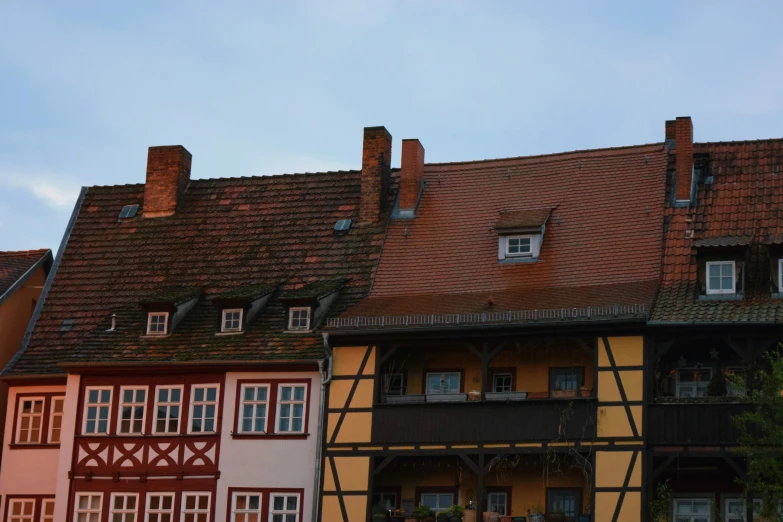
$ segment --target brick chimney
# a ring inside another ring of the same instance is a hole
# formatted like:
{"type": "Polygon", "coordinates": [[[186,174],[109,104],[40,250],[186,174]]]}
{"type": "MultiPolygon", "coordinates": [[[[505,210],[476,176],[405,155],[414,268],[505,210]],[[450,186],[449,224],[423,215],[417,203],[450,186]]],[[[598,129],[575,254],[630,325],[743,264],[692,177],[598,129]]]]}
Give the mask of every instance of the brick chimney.
{"type": "Polygon", "coordinates": [[[692,187],[693,167],[693,129],[692,122],[690,117],[677,117],[675,123],[675,127],[674,131],[676,144],[675,149],[676,189],[676,201],[692,201],[692,196],[691,191],[692,187]]]}
{"type": "Polygon", "coordinates": [[[399,210],[402,217],[414,217],[424,172],[424,156],[425,152],[423,147],[418,139],[407,139],[402,141],[402,155],[401,160],[400,183],[399,210]]]}
{"type": "Polygon", "coordinates": [[[667,146],[674,147],[675,136],[676,120],[667,120],[665,123],[665,141],[667,146]]]}
{"type": "Polygon", "coordinates": [[[384,126],[364,128],[361,180],[360,223],[365,224],[370,224],[378,222],[383,209],[389,183],[391,164],[391,155],[392,137],[384,126]]]}
{"type": "Polygon", "coordinates": [[[166,146],[149,147],[148,154],[146,183],[144,191],[143,214],[144,218],[153,218],[174,215],[177,205],[190,180],[190,176],[192,156],[182,145],[166,146]]]}

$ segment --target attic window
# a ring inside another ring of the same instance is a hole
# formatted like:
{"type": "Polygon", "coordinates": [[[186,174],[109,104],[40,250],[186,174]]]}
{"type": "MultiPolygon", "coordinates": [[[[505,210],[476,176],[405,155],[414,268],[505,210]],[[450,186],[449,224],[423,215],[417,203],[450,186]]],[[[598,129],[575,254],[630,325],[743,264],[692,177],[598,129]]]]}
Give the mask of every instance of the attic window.
{"type": "Polygon", "coordinates": [[[344,232],[349,230],[352,224],[352,220],[350,219],[339,219],[335,225],[334,230],[340,232],[344,232]]]}
{"type": "Polygon", "coordinates": [[[706,262],[707,275],[706,282],[706,294],[733,294],[736,292],[735,281],[735,261],[722,261],[718,262],[706,262]]]}
{"type": "Polygon", "coordinates": [[[310,307],[291,307],[289,310],[289,330],[310,330],[310,307]]]}
{"type": "Polygon", "coordinates": [[[222,327],[221,331],[226,332],[241,332],[243,311],[242,309],[224,309],[222,315],[222,327]]]}
{"type": "Polygon", "coordinates": [[[169,312],[150,312],[148,316],[147,335],[164,335],[167,333],[167,329],[169,316],[169,312]]]}
{"type": "Polygon", "coordinates": [[[506,257],[527,256],[532,256],[532,235],[525,235],[523,236],[506,236],[506,257]]]}
{"type": "Polygon", "coordinates": [[[136,216],[139,208],[138,204],[133,205],[127,205],[123,207],[119,215],[119,219],[127,219],[132,218],[136,216]]]}

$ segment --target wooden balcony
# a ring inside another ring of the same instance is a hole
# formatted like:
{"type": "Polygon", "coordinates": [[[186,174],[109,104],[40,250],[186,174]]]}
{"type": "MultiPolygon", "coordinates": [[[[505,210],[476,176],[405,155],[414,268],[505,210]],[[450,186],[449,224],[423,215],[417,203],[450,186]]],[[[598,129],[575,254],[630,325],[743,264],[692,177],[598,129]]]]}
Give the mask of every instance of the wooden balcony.
{"type": "Polygon", "coordinates": [[[748,410],[749,405],[742,403],[714,403],[706,402],[699,402],[652,404],[648,405],[647,441],[649,445],[734,445],[738,443],[738,434],[732,421],[733,417],[748,410]]]}
{"type": "Polygon", "coordinates": [[[563,433],[566,439],[574,440],[594,438],[596,427],[597,404],[594,398],[577,398],[567,399],[538,399],[472,402],[424,402],[416,404],[404,403],[376,405],[373,413],[372,442],[377,444],[456,443],[548,441],[558,438],[562,418],[567,418],[563,433]]]}

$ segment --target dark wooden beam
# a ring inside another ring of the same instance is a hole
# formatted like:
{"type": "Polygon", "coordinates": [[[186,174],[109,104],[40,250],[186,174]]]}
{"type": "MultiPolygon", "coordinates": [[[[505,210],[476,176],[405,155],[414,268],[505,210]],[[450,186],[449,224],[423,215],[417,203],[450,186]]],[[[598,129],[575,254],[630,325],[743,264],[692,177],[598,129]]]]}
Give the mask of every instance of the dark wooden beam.
{"type": "Polygon", "coordinates": [[[652,482],[662,473],[666,470],[671,463],[678,457],[678,454],[675,454],[668,456],[664,463],[659,466],[654,468],[650,478],[652,482]]]}
{"type": "Polygon", "coordinates": [[[390,455],[390,456],[385,457],[385,459],[377,466],[373,469],[373,475],[377,475],[378,474],[393,461],[395,457],[394,455],[390,455]]]}

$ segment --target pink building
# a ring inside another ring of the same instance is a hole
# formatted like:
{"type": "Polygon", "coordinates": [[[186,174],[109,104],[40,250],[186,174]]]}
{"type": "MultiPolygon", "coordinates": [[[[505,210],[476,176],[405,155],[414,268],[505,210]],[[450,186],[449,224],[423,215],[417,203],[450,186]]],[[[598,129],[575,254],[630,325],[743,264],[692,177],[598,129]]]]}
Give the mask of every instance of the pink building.
{"type": "Polygon", "coordinates": [[[10,388],[0,484],[2,521],[18,522],[109,521],[160,522],[262,521],[296,522],[313,520],[319,471],[319,436],[324,424],[323,397],[330,373],[328,336],[318,331],[328,318],[340,314],[368,294],[383,237],[390,173],[382,156],[390,154],[390,137],[384,128],[365,129],[363,170],[247,178],[190,179],[191,154],[181,146],[150,147],[145,184],[84,188],[81,193],[36,311],[39,315],[27,341],[2,374],[10,388]]]}

